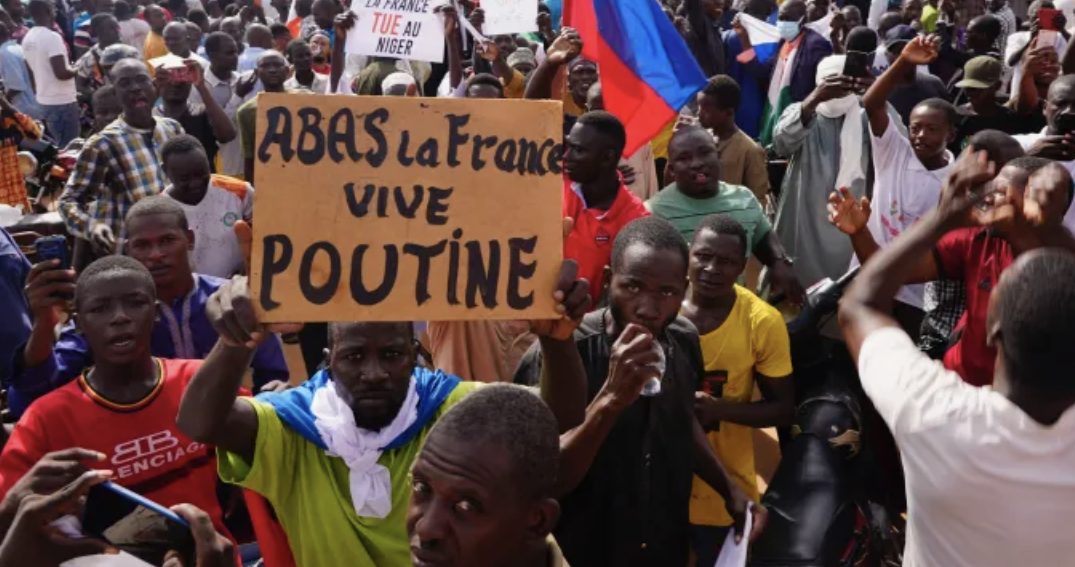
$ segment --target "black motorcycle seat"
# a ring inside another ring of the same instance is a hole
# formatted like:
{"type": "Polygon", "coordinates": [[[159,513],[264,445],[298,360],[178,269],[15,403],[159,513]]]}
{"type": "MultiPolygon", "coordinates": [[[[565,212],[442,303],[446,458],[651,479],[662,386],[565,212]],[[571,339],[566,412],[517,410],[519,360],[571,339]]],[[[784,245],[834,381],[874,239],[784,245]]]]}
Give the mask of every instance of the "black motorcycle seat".
{"type": "Polygon", "coordinates": [[[855,521],[855,507],[848,497],[849,488],[845,462],[838,452],[829,445],[828,441],[811,434],[800,434],[788,444],[782,458],[782,462],[762,499],[769,512],[768,526],[752,547],[750,564],[758,567],[793,566],[835,566],[848,545],[848,535],[853,529],[855,521]]]}

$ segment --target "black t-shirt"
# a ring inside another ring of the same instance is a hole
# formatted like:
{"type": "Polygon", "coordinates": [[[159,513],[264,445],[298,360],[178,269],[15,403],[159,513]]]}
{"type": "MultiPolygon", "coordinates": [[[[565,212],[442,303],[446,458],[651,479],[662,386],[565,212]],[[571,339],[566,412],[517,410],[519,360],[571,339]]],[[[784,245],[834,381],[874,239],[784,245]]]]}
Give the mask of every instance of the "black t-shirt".
{"type": "MultiPolygon", "coordinates": [[[[570,564],[588,567],[678,566],[687,564],[688,548],[689,507],[693,472],[693,398],[703,372],[703,362],[697,330],[688,320],[679,316],[666,330],[664,340],[667,362],[660,395],[652,397],[642,397],[623,412],[600,448],[586,476],[576,489],[561,499],[562,514],[554,535],[570,564]]],[[[587,314],[574,336],[588,378],[588,400],[592,401],[607,378],[613,340],[605,333],[603,321],[610,314],[606,308],[587,314]]],[[[525,355],[516,373],[515,382],[534,383],[540,374],[541,352],[535,348],[525,355]]]]}
{"type": "Polygon", "coordinates": [[[183,128],[185,132],[199,140],[203,146],[209,159],[211,171],[216,173],[215,164],[215,158],[218,152],[218,144],[214,135],[210,121],[204,105],[188,103],[188,110],[177,120],[183,128]]]}
{"type": "Polygon", "coordinates": [[[949,148],[953,153],[958,154],[963,148],[969,138],[978,132],[989,129],[997,130],[1010,134],[1020,134],[1040,131],[1040,127],[1035,130],[1034,121],[1025,116],[1018,115],[1011,109],[1002,105],[1000,113],[992,116],[983,116],[975,114],[968,104],[959,107],[959,118],[957,124],[957,133],[955,139],[949,148]]]}
{"type": "Polygon", "coordinates": [[[944,83],[934,75],[916,72],[914,83],[896,86],[891,92],[888,99],[903,121],[904,125],[909,124],[909,117],[914,107],[921,102],[930,98],[939,98],[947,100],[948,94],[944,83]]]}

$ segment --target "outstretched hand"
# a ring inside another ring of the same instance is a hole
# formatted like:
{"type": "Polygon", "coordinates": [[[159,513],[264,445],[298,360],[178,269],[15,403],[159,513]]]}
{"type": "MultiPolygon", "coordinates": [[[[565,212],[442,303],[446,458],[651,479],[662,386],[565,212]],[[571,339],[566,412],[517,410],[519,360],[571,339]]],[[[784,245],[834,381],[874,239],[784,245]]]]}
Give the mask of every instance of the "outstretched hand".
{"type": "Polygon", "coordinates": [[[909,41],[900,54],[899,59],[908,63],[915,65],[925,65],[930,63],[938,57],[940,48],[941,40],[939,37],[935,36],[918,36],[909,41]]]}
{"type": "Polygon", "coordinates": [[[580,54],[583,46],[581,37],[574,28],[565,27],[549,47],[546,54],[546,59],[550,64],[557,65],[561,65],[569,61],[580,54]]]}
{"type": "Polygon", "coordinates": [[[845,186],[830,194],[827,208],[829,222],[842,232],[850,236],[862,231],[866,225],[871,213],[871,205],[869,199],[865,197],[856,199],[845,186]]]}

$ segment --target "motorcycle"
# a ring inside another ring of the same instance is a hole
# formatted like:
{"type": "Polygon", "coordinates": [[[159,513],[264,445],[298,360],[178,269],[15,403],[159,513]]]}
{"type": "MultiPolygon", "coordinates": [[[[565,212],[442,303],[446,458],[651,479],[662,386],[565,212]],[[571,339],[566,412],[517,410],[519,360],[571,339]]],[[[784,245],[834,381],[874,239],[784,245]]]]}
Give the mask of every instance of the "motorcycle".
{"type": "Polygon", "coordinates": [[[32,213],[43,213],[56,209],[56,202],[65,185],[70,174],[73,170],[84,141],[81,137],[71,141],[64,148],[59,149],[46,138],[38,140],[24,140],[20,143],[18,157],[20,172],[24,178],[29,199],[33,207],[32,213]]]}
{"type": "Polygon", "coordinates": [[[895,526],[885,501],[884,486],[879,486],[878,459],[871,442],[874,424],[863,415],[873,410],[859,385],[856,368],[842,341],[828,336],[822,330],[834,320],[841,294],[857,273],[856,268],[836,281],[826,279],[811,288],[799,316],[788,324],[796,386],[796,412],[794,426],[781,432],[781,461],[761,501],[769,512],[767,527],[751,548],[749,564],[754,567],[854,567],[902,564],[902,542],[899,528],[895,526]]]}

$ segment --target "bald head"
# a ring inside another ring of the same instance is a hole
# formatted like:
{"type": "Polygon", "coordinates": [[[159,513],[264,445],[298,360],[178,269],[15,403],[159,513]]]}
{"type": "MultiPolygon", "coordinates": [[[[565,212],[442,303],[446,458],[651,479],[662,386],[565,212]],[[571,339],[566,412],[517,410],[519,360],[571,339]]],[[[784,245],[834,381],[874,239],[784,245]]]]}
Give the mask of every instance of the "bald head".
{"type": "Polygon", "coordinates": [[[189,31],[185,23],[181,22],[171,22],[165,26],[162,36],[163,36],[168,51],[173,54],[185,58],[191,56],[191,51],[189,45],[189,31]]]}
{"type": "Polygon", "coordinates": [[[246,42],[249,46],[266,49],[271,49],[273,45],[271,31],[267,26],[260,24],[252,24],[247,29],[245,37],[246,42]]]}
{"type": "Polygon", "coordinates": [[[131,58],[125,58],[118,61],[112,68],[109,73],[109,77],[113,84],[117,83],[121,78],[136,75],[144,74],[148,77],[149,73],[145,63],[140,60],[131,58]]]}

